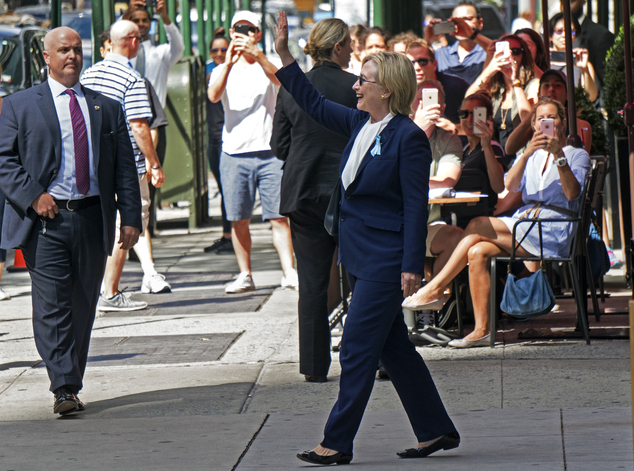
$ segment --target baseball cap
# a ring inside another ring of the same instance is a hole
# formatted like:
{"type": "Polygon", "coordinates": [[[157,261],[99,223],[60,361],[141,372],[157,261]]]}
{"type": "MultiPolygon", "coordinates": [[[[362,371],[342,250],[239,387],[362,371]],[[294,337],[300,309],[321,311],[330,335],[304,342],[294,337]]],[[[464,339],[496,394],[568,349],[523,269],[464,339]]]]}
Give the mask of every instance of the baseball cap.
{"type": "Polygon", "coordinates": [[[246,21],[250,23],[257,28],[260,29],[261,19],[261,15],[247,10],[242,10],[236,12],[233,17],[231,23],[232,28],[240,21],[246,21]]]}
{"type": "Polygon", "coordinates": [[[566,75],[563,71],[555,69],[547,69],[547,70],[543,72],[543,74],[540,79],[540,88],[543,83],[544,80],[549,76],[556,76],[564,85],[567,89],[567,79],[566,75]]]}

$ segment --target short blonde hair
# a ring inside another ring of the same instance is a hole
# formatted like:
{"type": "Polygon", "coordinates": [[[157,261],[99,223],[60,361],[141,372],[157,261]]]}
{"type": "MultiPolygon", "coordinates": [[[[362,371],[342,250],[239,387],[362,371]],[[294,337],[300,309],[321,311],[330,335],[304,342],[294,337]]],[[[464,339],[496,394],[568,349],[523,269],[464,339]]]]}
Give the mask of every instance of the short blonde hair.
{"type": "Polygon", "coordinates": [[[308,43],[303,49],[305,54],[310,55],[317,66],[327,60],[331,59],[334,48],[336,44],[344,45],[346,41],[350,36],[349,29],[346,23],[339,19],[335,18],[328,18],[317,22],[312,28],[308,39],[308,43]]]}
{"type": "Polygon", "coordinates": [[[364,57],[363,64],[369,61],[371,61],[377,65],[378,72],[377,83],[387,88],[391,95],[389,98],[389,109],[392,114],[399,114],[407,116],[411,115],[411,106],[415,98],[417,89],[416,75],[412,64],[408,58],[403,54],[390,52],[379,52],[364,57]]]}

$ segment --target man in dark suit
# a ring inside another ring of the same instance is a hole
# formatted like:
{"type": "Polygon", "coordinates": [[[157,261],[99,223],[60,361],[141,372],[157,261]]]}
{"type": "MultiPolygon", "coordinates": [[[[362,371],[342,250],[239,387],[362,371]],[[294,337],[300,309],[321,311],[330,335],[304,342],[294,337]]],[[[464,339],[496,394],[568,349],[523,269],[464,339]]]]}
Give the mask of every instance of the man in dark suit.
{"type": "Polygon", "coordinates": [[[77,396],[82,387],[90,338],[106,257],[113,249],[116,209],[121,211],[121,235],[117,243],[127,250],[137,242],[141,226],[141,210],[140,193],[131,145],[122,108],[118,103],[79,85],[79,77],[82,67],[82,45],[80,36],[70,28],[60,27],[49,31],[44,40],[44,58],[51,72],[48,82],[7,97],[4,101],[0,122],[0,185],[7,198],[2,229],[2,248],[21,247],[32,281],[32,297],[34,336],[37,349],[45,363],[55,398],[53,413],[65,414],[85,408],[77,396]]]}
{"type": "MultiPolygon", "coordinates": [[[[577,19],[582,29],[577,32],[574,47],[579,47],[588,49],[588,60],[593,65],[596,75],[599,88],[603,88],[604,78],[605,63],[607,52],[613,45],[614,41],[614,35],[604,26],[593,22],[590,17],[586,16],[583,9],[587,0],[571,0],[570,4],[572,16],[577,19]]],[[[561,11],[563,11],[563,5],[561,5],[561,11]]]]}
{"type": "MultiPolygon", "coordinates": [[[[278,158],[285,161],[281,185],[280,214],[289,216],[293,245],[296,257],[299,282],[298,320],[299,326],[300,374],[304,374],[307,381],[326,382],[330,363],[330,332],[328,320],[328,287],[336,242],[324,227],[324,218],[332,192],[339,179],[339,168],[342,155],[348,139],[316,124],[295,102],[291,95],[283,87],[278,93],[271,140],[271,149],[278,158]]],[[[306,76],[328,100],[356,109],[356,93],[352,88],[358,77],[341,70],[348,65],[352,51],[347,25],[339,19],[328,19],[318,22],[312,30],[306,48],[315,62],[313,69],[306,76]],[[341,42],[332,44],[335,38],[341,42]],[[326,33],[336,31],[338,35],[326,33]]]]}

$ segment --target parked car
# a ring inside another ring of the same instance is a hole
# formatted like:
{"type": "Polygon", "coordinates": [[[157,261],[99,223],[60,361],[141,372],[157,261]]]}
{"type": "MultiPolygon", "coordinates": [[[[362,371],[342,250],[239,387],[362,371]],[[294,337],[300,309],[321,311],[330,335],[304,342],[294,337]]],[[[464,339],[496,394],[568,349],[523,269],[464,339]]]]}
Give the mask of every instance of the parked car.
{"type": "Polygon", "coordinates": [[[43,57],[45,29],[36,27],[29,27],[21,28],[5,26],[0,26],[0,63],[2,67],[1,83],[4,90],[10,94],[41,83],[47,76],[47,68],[43,57]]]}

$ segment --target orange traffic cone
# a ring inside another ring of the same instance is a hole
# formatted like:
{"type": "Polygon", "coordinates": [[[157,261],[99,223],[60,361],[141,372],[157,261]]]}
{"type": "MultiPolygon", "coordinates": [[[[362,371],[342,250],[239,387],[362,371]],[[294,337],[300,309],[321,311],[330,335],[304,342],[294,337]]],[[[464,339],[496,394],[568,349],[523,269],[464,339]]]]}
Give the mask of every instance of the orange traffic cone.
{"type": "Polygon", "coordinates": [[[14,262],[13,266],[7,268],[7,272],[23,272],[27,271],[27,269],[23,255],[20,249],[15,250],[14,262]]]}

